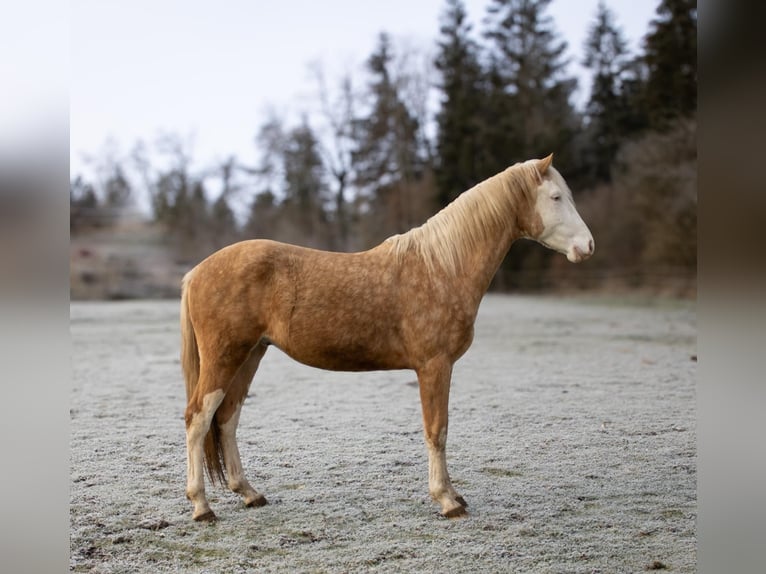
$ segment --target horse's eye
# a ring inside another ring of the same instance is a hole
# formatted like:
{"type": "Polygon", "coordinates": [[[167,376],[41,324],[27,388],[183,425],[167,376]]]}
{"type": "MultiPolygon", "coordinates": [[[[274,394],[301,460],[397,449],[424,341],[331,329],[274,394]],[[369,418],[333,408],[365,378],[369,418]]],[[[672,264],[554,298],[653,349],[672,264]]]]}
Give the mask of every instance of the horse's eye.
{"type": "Polygon", "coordinates": [[[559,195],[554,195],[556,196],[552,196],[552,200],[557,202],[561,200],[561,196],[559,195]]]}

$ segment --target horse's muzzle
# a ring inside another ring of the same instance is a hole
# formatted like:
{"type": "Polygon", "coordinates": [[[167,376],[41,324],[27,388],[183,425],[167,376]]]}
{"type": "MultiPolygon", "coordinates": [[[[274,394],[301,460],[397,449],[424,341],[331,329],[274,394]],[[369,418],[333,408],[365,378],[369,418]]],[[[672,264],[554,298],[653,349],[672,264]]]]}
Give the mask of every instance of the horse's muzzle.
{"type": "Polygon", "coordinates": [[[579,263],[591,257],[594,252],[594,243],[592,238],[588,240],[587,245],[573,245],[566,257],[573,263],[579,263]]]}

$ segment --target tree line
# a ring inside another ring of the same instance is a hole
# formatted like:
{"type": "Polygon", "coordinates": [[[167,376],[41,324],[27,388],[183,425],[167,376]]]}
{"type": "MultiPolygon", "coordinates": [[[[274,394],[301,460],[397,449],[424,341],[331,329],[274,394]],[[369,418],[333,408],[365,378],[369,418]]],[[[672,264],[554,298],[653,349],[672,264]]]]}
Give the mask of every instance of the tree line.
{"type": "Polygon", "coordinates": [[[660,0],[638,53],[631,53],[616,17],[605,1],[600,2],[589,26],[582,63],[590,72],[589,98],[581,110],[572,101],[578,81],[569,72],[568,48],[547,12],[551,0],[491,0],[478,27],[470,22],[462,0],[445,0],[434,57],[425,62],[422,53],[399,45],[383,32],[367,59],[361,86],[346,75],[329,84],[320,66],[315,67],[316,108],[306,110],[296,121],[274,114],[254,131],[258,161],[251,166],[232,156],[218,165],[196,167],[181,137],[163,136],[152,149],[139,142],[127,157],[105,161],[98,182],[75,176],[70,185],[71,233],[96,225],[104,225],[140,191],[148,196],[152,220],[165,227],[170,246],[182,260],[194,261],[234,240],[261,237],[332,250],[361,250],[419,224],[470,187],[514,163],[555,152],[554,163],[570,184],[580,210],[596,238],[597,254],[575,278],[560,261],[532,242],[517,242],[498,275],[496,288],[544,288],[562,280],[592,286],[621,274],[626,282],[637,285],[670,275],[692,277],[696,274],[696,55],[697,15],[696,0],[660,0]],[[438,94],[437,110],[431,105],[433,90],[438,94]]]}

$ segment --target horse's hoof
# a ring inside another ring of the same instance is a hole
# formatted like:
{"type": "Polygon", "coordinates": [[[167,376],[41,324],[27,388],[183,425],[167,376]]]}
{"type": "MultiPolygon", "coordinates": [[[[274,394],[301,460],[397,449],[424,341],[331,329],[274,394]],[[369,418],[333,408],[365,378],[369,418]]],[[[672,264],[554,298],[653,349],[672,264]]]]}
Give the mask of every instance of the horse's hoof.
{"type": "Polygon", "coordinates": [[[458,496],[457,495],[456,500],[462,507],[466,508],[468,505],[464,498],[462,496],[458,496]]]}
{"type": "Polygon", "coordinates": [[[467,515],[467,512],[464,506],[458,506],[442,513],[445,517],[450,519],[463,517],[467,515]]]}
{"type": "Polygon", "coordinates": [[[212,510],[208,510],[208,511],[198,516],[193,517],[194,520],[200,522],[213,522],[217,521],[217,517],[212,510]]]}
{"type": "Polygon", "coordinates": [[[251,508],[261,507],[269,504],[267,499],[261,494],[258,494],[255,498],[245,503],[246,507],[251,508]]]}

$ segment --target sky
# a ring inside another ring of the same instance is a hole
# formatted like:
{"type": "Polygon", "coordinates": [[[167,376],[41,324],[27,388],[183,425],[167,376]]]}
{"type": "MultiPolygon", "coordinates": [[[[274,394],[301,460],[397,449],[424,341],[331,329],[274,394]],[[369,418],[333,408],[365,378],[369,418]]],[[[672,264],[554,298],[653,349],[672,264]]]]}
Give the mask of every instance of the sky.
{"type": "MultiPolygon", "coordinates": [[[[315,104],[317,87],[311,64],[320,63],[330,87],[345,72],[361,83],[365,60],[373,50],[381,30],[390,34],[396,47],[402,43],[433,55],[445,0],[280,0],[71,0],[69,73],[70,132],[70,167],[72,176],[91,170],[91,160],[109,149],[117,155],[126,154],[138,139],[150,144],[162,133],[178,133],[189,143],[194,163],[214,164],[233,154],[243,161],[254,163],[258,154],[253,138],[271,110],[294,117],[315,104]]],[[[578,103],[587,98],[588,80],[579,64],[587,31],[595,15],[598,0],[553,0],[548,11],[569,47],[570,72],[580,79],[578,103]]],[[[606,0],[634,53],[638,49],[659,0],[606,0]]],[[[488,0],[464,0],[474,34],[479,35],[488,0]]]]}

